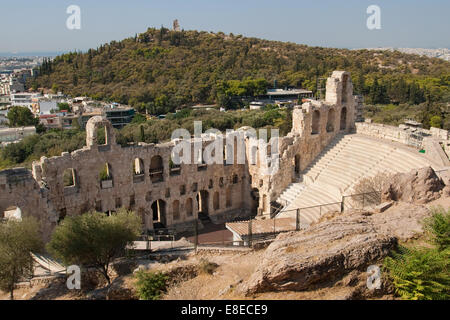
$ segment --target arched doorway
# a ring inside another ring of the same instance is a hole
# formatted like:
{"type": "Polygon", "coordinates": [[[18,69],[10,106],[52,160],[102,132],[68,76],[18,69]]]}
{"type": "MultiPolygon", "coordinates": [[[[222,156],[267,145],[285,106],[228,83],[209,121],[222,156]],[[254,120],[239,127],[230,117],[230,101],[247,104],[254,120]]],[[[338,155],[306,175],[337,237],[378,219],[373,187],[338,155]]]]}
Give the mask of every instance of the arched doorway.
{"type": "Polygon", "coordinates": [[[154,229],[161,228],[165,228],[166,226],[166,202],[160,199],[155,201],[154,201],[151,206],[153,217],[153,221],[154,229]]]}
{"type": "Polygon", "coordinates": [[[253,188],[251,191],[251,200],[252,198],[251,205],[251,210],[252,216],[256,216],[258,213],[259,204],[259,200],[260,196],[259,195],[259,191],[257,188],[253,188]]]}
{"type": "Polygon", "coordinates": [[[201,190],[197,195],[196,199],[197,199],[199,215],[200,214],[208,215],[209,213],[209,195],[208,191],[204,190],[201,190]]]}
{"type": "Polygon", "coordinates": [[[346,130],[347,114],[347,108],[345,107],[343,107],[341,111],[340,124],[340,130],[346,130]]]}

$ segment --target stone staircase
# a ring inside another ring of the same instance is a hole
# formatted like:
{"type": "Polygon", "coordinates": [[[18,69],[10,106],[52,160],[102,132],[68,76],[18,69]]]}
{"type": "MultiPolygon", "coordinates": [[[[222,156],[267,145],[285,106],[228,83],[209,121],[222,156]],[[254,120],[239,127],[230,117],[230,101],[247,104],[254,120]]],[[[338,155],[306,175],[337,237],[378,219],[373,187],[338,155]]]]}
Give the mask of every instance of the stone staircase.
{"type": "Polygon", "coordinates": [[[294,183],[291,183],[282,193],[278,198],[276,201],[279,204],[285,206],[289,205],[292,201],[294,201],[301,192],[302,191],[306,188],[305,184],[298,182],[294,183]]]}
{"type": "Polygon", "coordinates": [[[390,173],[407,172],[413,169],[432,165],[428,159],[413,149],[409,150],[391,143],[373,139],[356,134],[335,137],[337,138],[327,146],[303,173],[303,183],[292,183],[280,196],[276,201],[285,207],[278,212],[277,217],[295,217],[297,208],[309,208],[301,210],[301,225],[308,225],[317,220],[326,212],[340,210],[340,203],[344,194],[352,194],[353,188],[362,178],[374,176],[379,173],[390,173]]]}
{"type": "Polygon", "coordinates": [[[333,161],[333,160],[344,148],[348,143],[351,139],[344,139],[344,135],[340,134],[335,137],[335,138],[315,159],[312,163],[310,163],[303,173],[302,179],[306,182],[311,182],[315,180],[315,179],[329,163],[333,161]]]}

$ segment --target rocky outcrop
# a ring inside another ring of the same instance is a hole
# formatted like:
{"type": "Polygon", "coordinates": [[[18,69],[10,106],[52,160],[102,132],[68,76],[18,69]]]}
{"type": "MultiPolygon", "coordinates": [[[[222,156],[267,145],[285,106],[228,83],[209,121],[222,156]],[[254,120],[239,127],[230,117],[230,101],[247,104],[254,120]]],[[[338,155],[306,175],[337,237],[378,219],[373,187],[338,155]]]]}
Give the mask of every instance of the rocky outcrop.
{"type": "Polygon", "coordinates": [[[384,258],[392,248],[396,246],[397,241],[395,237],[377,232],[370,220],[365,215],[347,215],[315,225],[304,231],[287,233],[279,235],[275,241],[267,248],[261,263],[250,279],[242,284],[239,289],[246,294],[250,294],[269,291],[306,290],[311,288],[316,284],[339,279],[347,273],[353,270],[364,270],[369,265],[384,258]]]}
{"type": "Polygon", "coordinates": [[[382,190],[382,202],[389,201],[400,201],[419,204],[424,204],[437,199],[439,199],[445,186],[442,180],[439,178],[431,167],[427,167],[416,170],[413,170],[407,173],[401,173],[393,175],[389,182],[383,185],[382,190]]]}
{"type": "Polygon", "coordinates": [[[127,276],[129,277],[119,277],[114,280],[109,287],[106,294],[106,300],[136,300],[138,299],[133,281],[133,277],[127,276]]]}

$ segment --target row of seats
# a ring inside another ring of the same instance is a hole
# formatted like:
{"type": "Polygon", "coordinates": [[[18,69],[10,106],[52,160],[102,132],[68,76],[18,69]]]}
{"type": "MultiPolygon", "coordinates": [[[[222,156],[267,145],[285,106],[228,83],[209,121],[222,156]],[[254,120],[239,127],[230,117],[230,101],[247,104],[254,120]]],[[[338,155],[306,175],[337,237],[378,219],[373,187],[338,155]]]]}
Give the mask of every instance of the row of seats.
{"type": "Polygon", "coordinates": [[[353,134],[338,137],[327,147],[303,173],[303,183],[293,183],[284,191],[277,201],[285,207],[276,217],[295,217],[297,208],[301,208],[300,213],[302,224],[308,224],[318,220],[325,212],[340,210],[340,203],[344,194],[352,194],[353,188],[362,178],[371,177],[383,172],[391,174],[402,172],[407,172],[414,169],[432,165],[427,159],[417,152],[406,150],[395,145],[381,141],[377,141],[361,135],[353,134]]]}

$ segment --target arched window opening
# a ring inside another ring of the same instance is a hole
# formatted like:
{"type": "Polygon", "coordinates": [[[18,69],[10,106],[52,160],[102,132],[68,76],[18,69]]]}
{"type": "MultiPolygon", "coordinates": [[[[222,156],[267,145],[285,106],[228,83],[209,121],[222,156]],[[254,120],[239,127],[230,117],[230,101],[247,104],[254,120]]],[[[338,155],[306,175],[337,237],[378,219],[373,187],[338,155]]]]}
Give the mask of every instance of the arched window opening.
{"type": "Polygon", "coordinates": [[[76,178],[75,171],[73,168],[69,168],[69,169],[64,170],[63,175],[63,184],[65,188],[68,187],[75,187],[76,185],[76,178]]]}
{"type": "Polygon", "coordinates": [[[328,132],[334,132],[335,114],[335,113],[334,109],[330,109],[328,112],[328,116],[326,130],[328,132]]]}
{"type": "Polygon", "coordinates": [[[104,189],[112,188],[113,186],[113,180],[111,166],[107,163],[105,163],[102,167],[99,173],[99,177],[101,184],[101,188],[104,189]]]}
{"type": "Polygon", "coordinates": [[[139,158],[136,158],[133,162],[133,182],[136,183],[143,182],[145,178],[144,171],[144,167],[143,160],[139,158]]]}
{"type": "Polygon", "coordinates": [[[316,109],[313,113],[312,118],[312,123],[311,134],[319,134],[320,128],[320,112],[317,110],[316,109]]]}
{"type": "Polygon", "coordinates": [[[152,183],[156,183],[164,181],[164,171],[163,160],[161,156],[157,155],[151,158],[150,169],[150,176],[152,183]]]}

